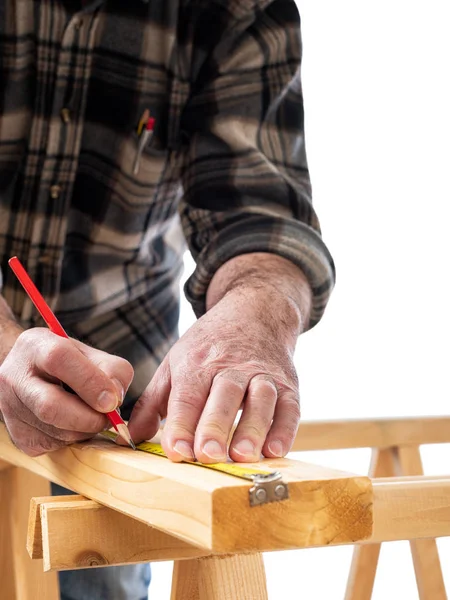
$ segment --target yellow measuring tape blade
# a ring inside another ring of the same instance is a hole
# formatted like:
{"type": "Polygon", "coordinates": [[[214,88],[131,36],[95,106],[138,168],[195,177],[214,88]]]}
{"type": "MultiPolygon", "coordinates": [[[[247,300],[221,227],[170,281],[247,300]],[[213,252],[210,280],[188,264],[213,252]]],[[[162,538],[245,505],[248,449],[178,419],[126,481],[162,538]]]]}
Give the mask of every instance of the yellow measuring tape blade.
{"type": "MultiPolygon", "coordinates": [[[[206,464],[194,461],[182,461],[193,465],[206,468],[225,473],[229,475],[252,481],[256,476],[268,476],[273,474],[273,471],[261,469],[245,467],[240,464],[232,463],[222,463],[206,464]]],[[[137,450],[166,458],[167,457],[160,444],[149,442],[142,442],[136,445],[137,450]]],[[[109,439],[116,440],[117,434],[111,431],[105,431],[100,434],[109,439]]]]}

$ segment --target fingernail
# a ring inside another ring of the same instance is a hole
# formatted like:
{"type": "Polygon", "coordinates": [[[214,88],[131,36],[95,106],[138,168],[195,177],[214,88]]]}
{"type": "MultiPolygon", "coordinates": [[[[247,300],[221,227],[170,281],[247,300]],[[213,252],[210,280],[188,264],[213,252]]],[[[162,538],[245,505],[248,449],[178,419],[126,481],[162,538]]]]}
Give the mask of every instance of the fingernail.
{"type": "Polygon", "coordinates": [[[185,441],[181,440],[177,440],[173,447],[173,450],[180,454],[184,459],[189,460],[193,460],[195,459],[193,451],[189,444],[185,441]]]}
{"type": "Polygon", "coordinates": [[[116,378],[112,378],[112,381],[118,393],[118,398],[119,404],[120,406],[123,402],[125,394],[125,392],[121,382],[116,378]]]}
{"type": "Polygon", "coordinates": [[[117,395],[108,391],[103,391],[98,398],[98,404],[100,409],[106,412],[111,412],[117,407],[118,403],[118,399],[117,395]]]}
{"type": "Polygon", "coordinates": [[[278,457],[283,457],[284,455],[284,451],[283,446],[281,442],[277,440],[273,440],[275,441],[270,442],[268,446],[268,449],[273,456],[278,457]]]}
{"type": "Polygon", "coordinates": [[[245,457],[253,456],[255,453],[255,447],[253,443],[249,440],[248,439],[244,439],[239,442],[234,446],[233,445],[233,450],[238,454],[242,456],[247,456],[245,457]]]}
{"type": "Polygon", "coordinates": [[[226,456],[224,451],[221,446],[218,442],[214,440],[209,440],[203,447],[203,453],[210,458],[217,461],[222,461],[226,460],[226,456]]]}

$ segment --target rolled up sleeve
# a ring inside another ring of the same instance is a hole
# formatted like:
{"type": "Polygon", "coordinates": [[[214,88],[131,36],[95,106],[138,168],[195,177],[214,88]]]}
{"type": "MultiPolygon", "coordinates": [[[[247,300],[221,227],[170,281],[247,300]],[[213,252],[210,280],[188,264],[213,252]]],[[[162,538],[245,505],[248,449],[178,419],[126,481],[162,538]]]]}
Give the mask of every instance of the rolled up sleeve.
{"type": "Polygon", "coordinates": [[[312,205],[310,180],[305,150],[303,101],[300,75],[301,53],[300,19],[294,0],[276,0],[265,4],[265,8],[230,22],[200,71],[183,119],[189,142],[182,169],[183,198],[180,207],[183,230],[197,267],[186,283],[185,292],[197,316],[204,314],[206,293],[212,277],[225,262],[241,254],[259,252],[269,252],[289,259],[305,273],[314,292],[310,328],[321,319],[334,284],[335,272],[332,257],[322,239],[319,222],[312,205]]]}

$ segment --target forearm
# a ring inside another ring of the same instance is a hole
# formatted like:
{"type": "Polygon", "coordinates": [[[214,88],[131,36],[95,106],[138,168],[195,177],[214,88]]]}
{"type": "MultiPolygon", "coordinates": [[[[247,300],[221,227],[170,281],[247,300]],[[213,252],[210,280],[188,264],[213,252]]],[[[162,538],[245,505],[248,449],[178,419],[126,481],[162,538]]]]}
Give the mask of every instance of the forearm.
{"type": "Polygon", "coordinates": [[[311,288],[304,274],[298,267],[288,260],[274,254],[266,253],[253,253],[238,256],[226,262],[217,272],[212,279],[208,289],[206,301],[208,311],[228,293],[240,293],[256,306],[261,318],[274,325],[278,331],[285,332],[293,346],[299,334],[307,328],[310,314],[312,298],[311,288]]]}

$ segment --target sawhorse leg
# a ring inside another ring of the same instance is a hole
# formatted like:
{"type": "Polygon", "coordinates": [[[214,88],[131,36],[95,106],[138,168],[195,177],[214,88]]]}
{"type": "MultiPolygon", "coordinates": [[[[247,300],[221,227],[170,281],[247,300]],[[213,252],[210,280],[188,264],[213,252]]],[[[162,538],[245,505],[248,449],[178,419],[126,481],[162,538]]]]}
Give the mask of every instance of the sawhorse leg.
{"type": "Polygon", "coordinates": [[[268,600],[263,559],[261,554],[217,556],[191,560],[176,561],[174,565],[171,600],[268,600]]]}
{"type": "Polygon", "coordinates": [[[0,597],[9,600],[59,600],[57,573],[43,573],[42,560],[32,560],[29,556],[26,549],[28,518],[30,501],[32,496],[41,496],[50,495],[50,485],[48,481],[26,470],[14,467],[0,469],[0,578],[1,584],[0,597]]]}
{"type": "MultiPolygon", "coordinates": [[[[420,600],[447,600],[440,562],[435,539],[419,539],[410,541],[411,550],[418,591],[420,600]]],[[[372,461],[369,474],[372,477],[387,477],[423,475],[423,470],[419,447],[415,446],[403,446],[383,449],[374,449],[372,456],[372,461]]],[[[355,546],[346,592],[345,600],[371,600],[381,544],[377,544],[355,546]]]]}

